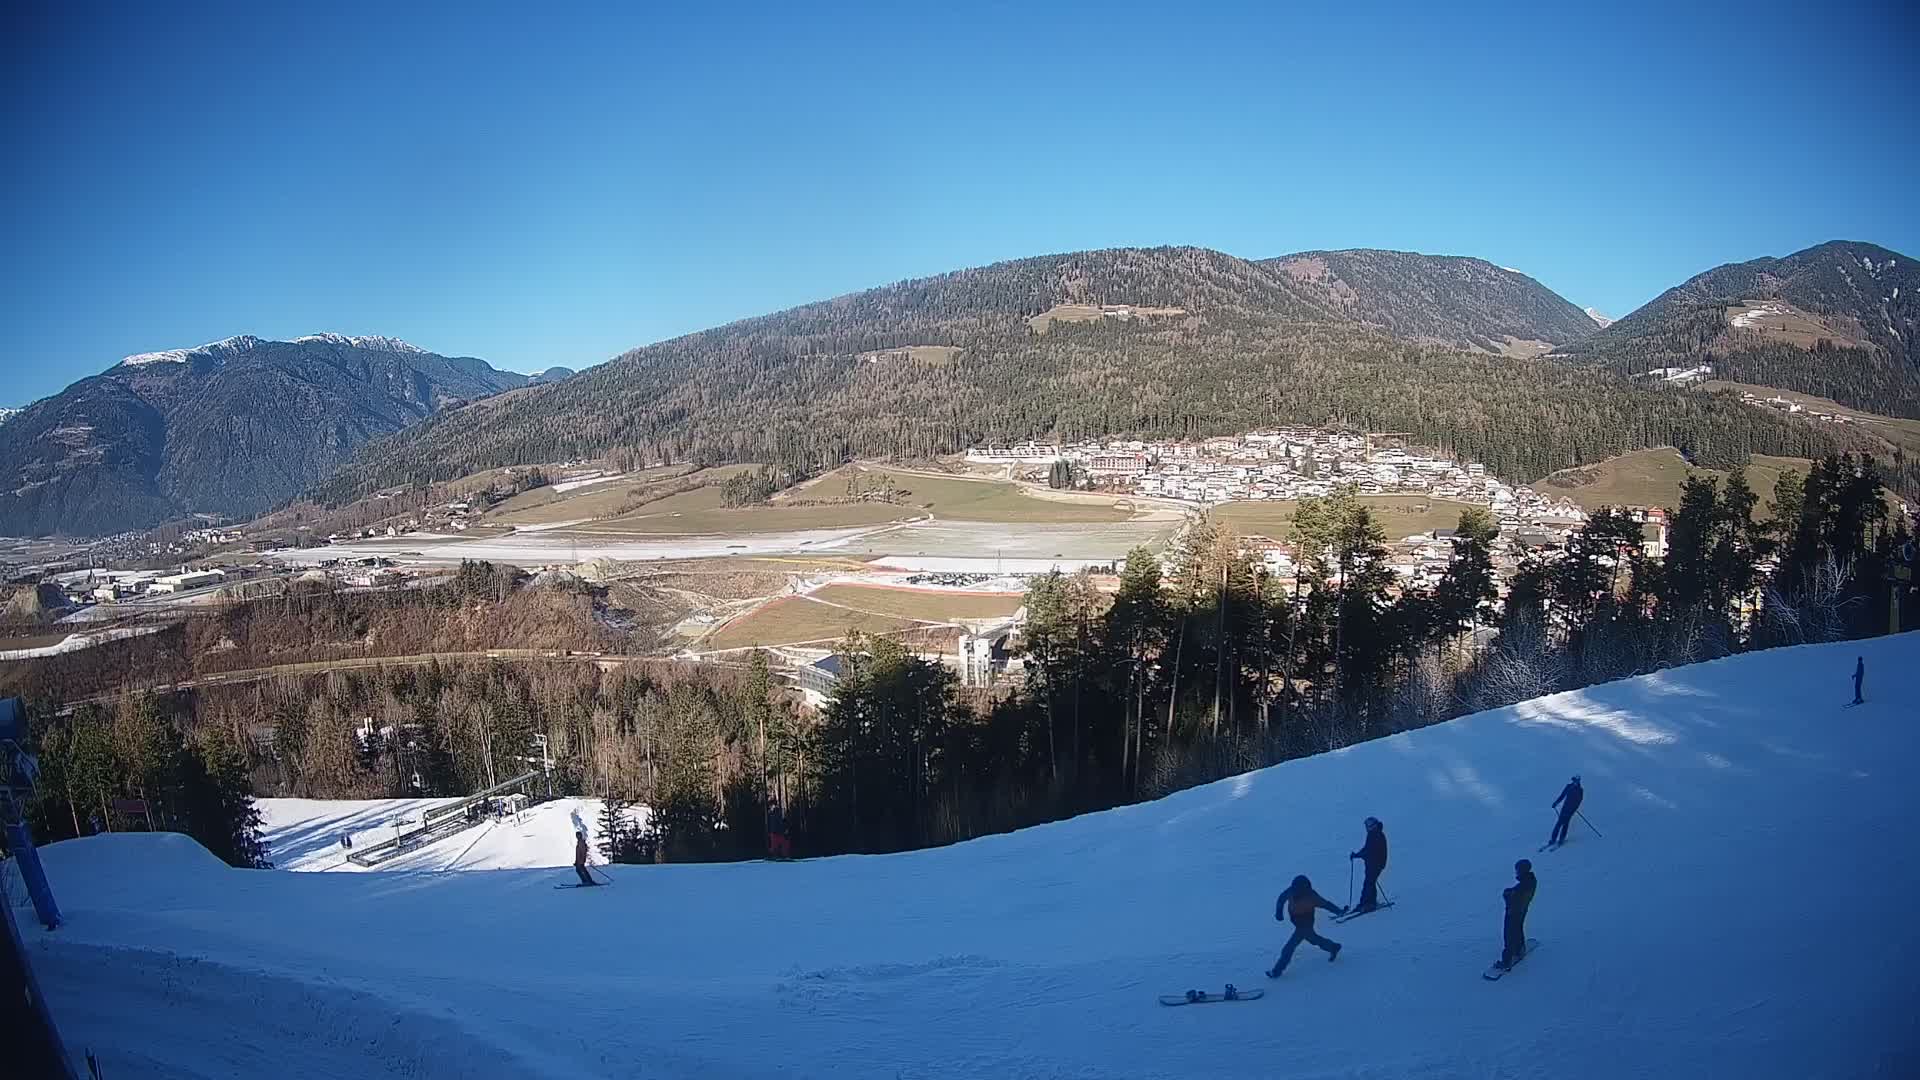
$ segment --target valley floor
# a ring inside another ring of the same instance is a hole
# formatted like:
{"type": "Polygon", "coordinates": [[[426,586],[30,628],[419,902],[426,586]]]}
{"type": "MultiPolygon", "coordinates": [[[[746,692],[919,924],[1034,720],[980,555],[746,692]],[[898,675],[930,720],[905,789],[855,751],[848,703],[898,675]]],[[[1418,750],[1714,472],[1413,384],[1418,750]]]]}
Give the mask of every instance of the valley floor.
{"type": "Polygon", "coordinates": [[[568,869],[312,874],[228,870],[183,837],[122,834],[54,844],[42,854],[70,924],[53,933],[22,929],[70,1048],[96,1052],[108,1077],[1339,1077],[1890,1077],[1920,1075],[1920,1039],[1912,1025],[1920,935],[1907,910],[1920,882],[1920,849],[1903,839],[1920,764],[1920,634],[1744,656],[1546,698],[1241,776],[1144,804],[923,853],[765,863],[614,868],[612,888],[557,890],[568,869]],[[1384,819],[1393,851],[1385,884],[1398,906],[1322,932],[1346,946],[1334,965],[1308,946],[1279,981],[1262,978],[1286,936],[1273,921],[1274,894],[1301,872],[1337,903],[1367,814],[1384,819]],[[1518,856],[1534,859],[1541,885],[1527,926],[1542,950],[1498,984],[1478,977],[1499,950],[1502,889],[1518,856]],[[1553,796],[1574,772],[1585,776],[1587,818],[1564,849],[1543,854],[1553,796]],[[1230,982],[1269,990],[1259,1002],[1167,1010],[1155,996],[1230,982]],[[1855,655],[1866,656],[1868,704],[1844,709],[1855,655]]]}

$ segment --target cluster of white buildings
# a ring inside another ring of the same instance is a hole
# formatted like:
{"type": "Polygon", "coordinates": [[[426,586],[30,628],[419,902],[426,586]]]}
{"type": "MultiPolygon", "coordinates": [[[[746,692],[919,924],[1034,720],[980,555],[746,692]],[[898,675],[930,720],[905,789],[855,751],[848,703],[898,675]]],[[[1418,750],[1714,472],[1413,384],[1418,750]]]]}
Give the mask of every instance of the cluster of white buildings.
{"type": "Polygon", "coordinates": [[[1107,440],[1082,442],[1059,448],[1059,454],[1080,469],[1094,486],[1201,504],[1324,497],[1346,486],[1363,495],[1414,495],[1486,505],[1501,522],[1518,528],[1536,520],[1581,522],[1585,515],[1569,499],[1545,497],[1524,486],[1515,487],[1500,480],[1483,465],[1381,445],[1368,435],[1295,428],[1194,441],[1107,440]]]}
{"type": "Polygon", "coordinates": [[[1809,419],[1838,424],[1862,424],[1881,423],[1879,420],[1810,408],[1798,402],[1779,395],[1764,397],[1743,390],[1741,397],[1743,403],[1809,419]]]}
{"type": "Polygon", "coordinates": [[[228,575],[222,570],[211,569],[167,574],[156,571],[87,570],[55,575],[52,579],[75,604],[110,603],[152,596],[177,594],[224,584],[228,575]]]}

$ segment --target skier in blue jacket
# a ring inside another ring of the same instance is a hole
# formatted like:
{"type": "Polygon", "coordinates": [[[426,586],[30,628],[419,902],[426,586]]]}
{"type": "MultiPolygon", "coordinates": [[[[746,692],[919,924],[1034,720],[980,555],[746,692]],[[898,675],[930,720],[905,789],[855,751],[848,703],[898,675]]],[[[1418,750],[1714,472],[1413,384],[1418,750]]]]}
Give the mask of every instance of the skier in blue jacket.
{"type": "Polygon", "coordinates": [[[1330,962],[1336,959],[1342,946],[1317,934],[1314,928],[1315,909],[1323,908],[1337,915],[1346,914],[1346,909],[1331,903],[1316,893],[1306,875],[1299,875],[1277,898],[1275,915],[1276,921],[1291,920],[1294,930],[1274,966],[1267,972],[1268,978],[1276,978],[1284,972],[1298,946],[1304,941],[1317,946],[1327,951],[1330,962]]]}

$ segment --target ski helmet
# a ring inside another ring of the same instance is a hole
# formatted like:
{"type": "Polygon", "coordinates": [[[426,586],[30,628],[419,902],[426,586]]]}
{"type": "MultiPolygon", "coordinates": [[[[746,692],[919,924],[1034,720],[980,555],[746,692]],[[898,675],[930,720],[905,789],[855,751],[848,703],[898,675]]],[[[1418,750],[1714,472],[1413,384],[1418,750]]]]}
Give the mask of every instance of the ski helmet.
{"type": "Polygon", "coordinates": [[[1365,818],[1363,824],[1369,830],[1379,829],[1382,823],[1375,817],[1370,816],[1365,818]]]}
{"type": "Polygon", "coordinates": [[[1530,860],[1523,858],[1516,861],[1515,868],[1517,874],[1531,873],[1532,868],[1530,860]]]}
{"type": "Polygon", "coordinates": [[[1311,888],[1310,881],[1306,875],[1297,875],[1292,883],[1293,887],[1297,889],[1304,888],[1311,888]]]}
{"type": "Polygon", "coordinates": [[[1581,776],[1577,774],[1572,777],[1572,782],[1577,784],[1581,783],[1581,776]]]}

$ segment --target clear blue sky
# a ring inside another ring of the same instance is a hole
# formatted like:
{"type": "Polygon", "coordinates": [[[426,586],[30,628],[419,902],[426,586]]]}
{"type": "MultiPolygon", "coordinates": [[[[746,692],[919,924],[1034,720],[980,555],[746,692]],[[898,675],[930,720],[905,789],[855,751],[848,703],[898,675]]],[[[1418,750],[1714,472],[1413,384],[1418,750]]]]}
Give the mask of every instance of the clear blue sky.
{"type": "Polygon", "coordinates": [[[647,5],[640,16],[568,16],[486,4],[409,12],[341,4],[285,16],[256,5],[178,15],[157,5],[10,7],[0,18],[0,404],[24,404],[134,352],[195,344],[233,334],[382,333],[520,370],[587,365],[663,337],[885,282],[1026,255],[1105,246],[1195,243],[1254,258],[1317,247],[1375,246],[1479,256],[1529,273],[1575,302],[1620,315],[1703,268],[1841,238],[1872,241],[1920,257],[1920,20],[1911,4],[1735,5],[1712,11],[1669,1],[1646,7],[1321,4],[647,5]]]}

